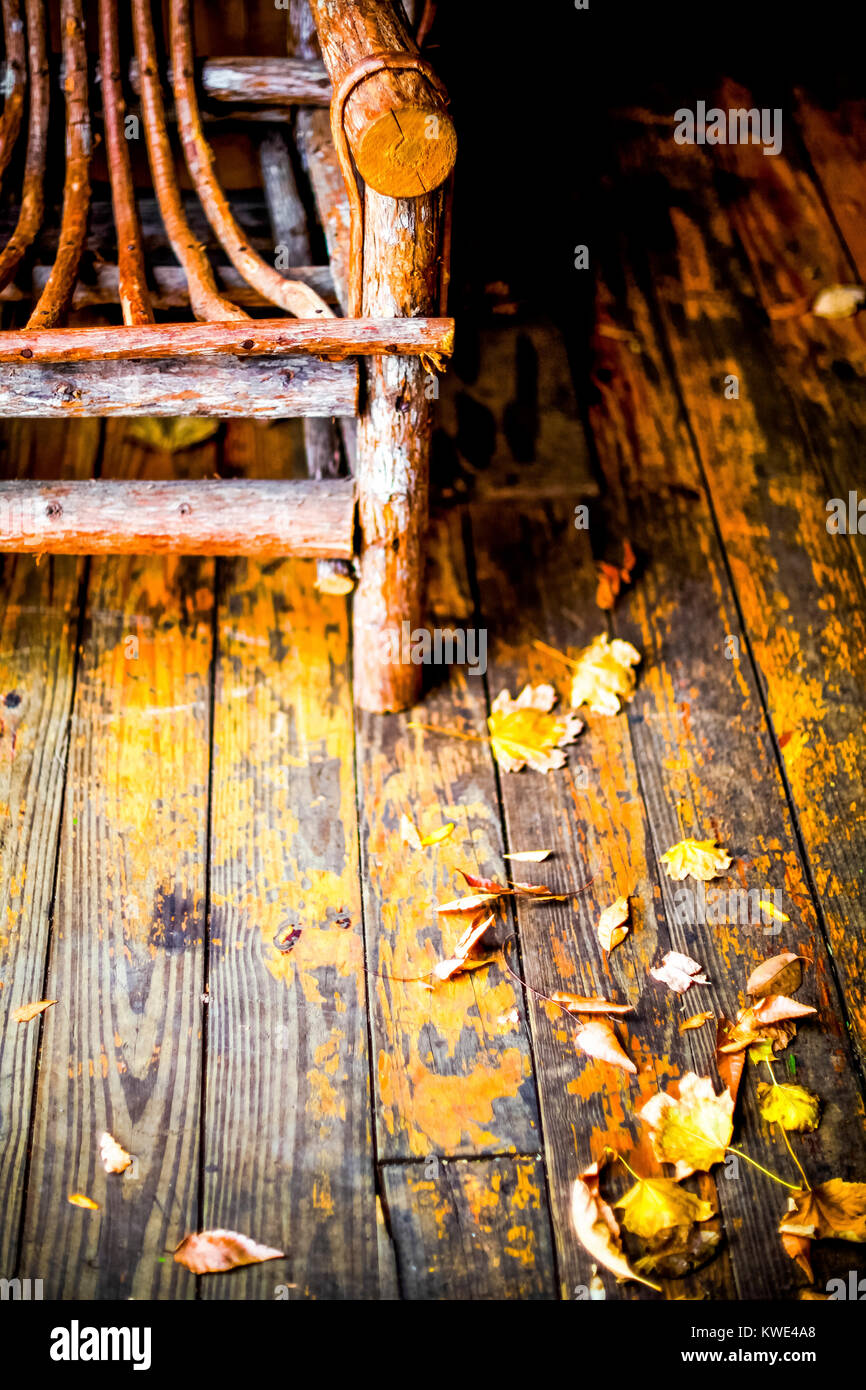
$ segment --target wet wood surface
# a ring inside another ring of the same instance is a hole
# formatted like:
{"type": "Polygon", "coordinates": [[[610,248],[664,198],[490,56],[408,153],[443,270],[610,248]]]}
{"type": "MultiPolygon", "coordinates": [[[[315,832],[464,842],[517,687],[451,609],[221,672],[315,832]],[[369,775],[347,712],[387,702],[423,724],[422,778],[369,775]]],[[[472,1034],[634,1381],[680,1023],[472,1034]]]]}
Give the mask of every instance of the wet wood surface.
{"type": "MultiPolygon", "coordinates": [[[[10,1274],[46,1279],[46,1297],[193,1297],[197,1280],[171,1260],[178,1239],[202,1225],[234,1228],[286,1252],[284,1260],[199,1281],[203,1298],[523,1299],[796,1298],[808,1282],[776,1234],[787,1191],[741,1158],[686,1183],[712,1204],[722,1241],[713,1261],[656,1291],[597,1270],[571,1229],[572,1181],[609,1145],[641,1174],[661,1175],[637,1107],[693,1070],[715,1080],[714,1025],[679,1031],[689,1013],[735,1016],[754,965],[783,949],[808,957],[799,999],[817,1009],[773,1068],[822,1097],[820,1126],[789,1140],[810,1181],[866,1180],[863,1097],[864,666],[864,536],[828,530],[827,502],[862,488],[863,318],[824,320],[810,313],[815,294],[864,275],[862,128],[853,107],[827,112],[805,91],[795,103],[801,139],[770,160],[758,148],[677,146],[648,120],[618,115],[596,210],[600,232],[591,322],[565,341],[551,324],[514,317],[462,328],[438,406],[424,591],[428,626],[485,634],[485,669],[428,664],[414,710],[385,716],[353,711],[351,621],[347,600],[315,590],[315,562],[301,559],[0,557],[0,1014],[2,1258],[10,1274]],[[570,658],[601,631],[633,642],[642,654],[635,697],[617,717],[580,711],[586,724],[558,772],[504,772],[485,739],[491,700],[544,681],[568,704],[570,658]],[[440,985],[429,974],[466,925],[435,910],[465,890],[459,871],[542,882],[567,898],[498,909],[490,964],[440,985]],[[718,840],[733,860],[720,885],[741,895],[714,917],[666,876],[659,855],[683,836],[718,840]],[[634,1075],[578,1051],[573,1021],[545,997],[558,990],[604,995],[634,1008],[616,1027],[634,1075]],[[648,975],[669,949],[697,958],[711,983],[679,998],[648,975]],[[596,606],[597,562],[619,562],[628,539],[637,563],[612,612],[596,606]],[[596,937],[599,913],[621,894],[628,898],[630,933],[608,956],[596,937]],[[106,1127],[137,1157],[129,1178],[104,1174],[96,1151],[106,1127]],[[12,1024],[13,1009],[37,997],[57,998],[39,1022],[12,1024]],[[449,836],[418,850],[404,841],[404,815],[426,836],[452,821],[449,836]],[[782,915],[740,916],[749,892],[782,915]],[[545,863],[516,865],[506,854],[550,849],[545,863]],[[90,1195],[98,1211],[69,1205],[74,1192],[90,1195]]],[[[171,457],[141,449],[116,421],[5,423],[3,477],[284,479],[305,474],[301,422],[230,421],[211,442],[171,457]]],[[[800,1179],[780,1130],[761,1119],[755,1088],[768,1069],[746,1063],[733,1144],[787,1184],[800,1179]]],[[[814,1289],[863,1265],[863,1246],[826,1240],[813,1244],[814,1289]]],[[[762,95],[730,88],[720,105],[762,105],[762,95]]]]}

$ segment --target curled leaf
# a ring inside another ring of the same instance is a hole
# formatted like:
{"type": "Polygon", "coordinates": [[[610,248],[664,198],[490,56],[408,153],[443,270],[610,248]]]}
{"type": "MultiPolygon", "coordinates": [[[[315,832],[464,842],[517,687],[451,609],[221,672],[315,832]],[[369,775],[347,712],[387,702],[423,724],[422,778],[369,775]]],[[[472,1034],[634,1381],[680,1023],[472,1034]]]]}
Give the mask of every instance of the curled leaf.
{"type": "Polygon", "coordinates": [[[121,1173],[132,1165],[132,1157],[108,1132],[104,1132],[100,1135],[99,1144],[99,1153],[104,1168],[107,1173],[121,1173]]]}
{"type": "Polygon", "coordinates": [[[627,897],[620,897],[601,913],[598,924],[597,933],[602,949],[609,954],[615,947],[623,941],[628,934],[629,927],[626,923],[629,913],[629,906],[627,897]]]}
{"type": "Polygon", "coordinates": [[[493,703],[488,721],[492,751],[499,765],[509,772],[519,771],[527,765],[540,772],[547,772],[565,766],[564,746],[574,742],[583,727],[582,721],[572,714],[554,715],[550,712],[556,700],[555,690],[549,685],[532,686],[527,684],[514,701],[507,690],[500,693],[493,703]]]}
{"type": "Polygon", "coordinates": [[[708,985],[709,982],[700,964],[681,952],[667,952],[660,966],[649,971],[652,978],[665,984],[673,991],[680,994],[685,993],[692,984],[708,985]]]}
{"type": "Polygon", "coordinates": [[[779,1226],[780,1234],[813,1239],[838,1239],[861,1243],[866,1242],[866,1184],[833,1179],[810,1189],[801,1189],[791,1194],[786,1212],[779,1226]]]}
{"type": "Polygon", "coordinates": [[[174,1252],[174,1260],[196,1274],[225,1272],[239,1267],[285,1257],[283,1252],[258,1243],[240,1233],[219,1229],[215,1229],[186,1235],[174,1252]]]}
{"type": "Polygon", "coordinates": [[[418,850],[438,844],[449,838],[455,827],[454,823],[445,823],[429,834],[422,836],[408,816],[403,814],[400,821],[401,837],[402,842],[414,849],[418,850]]]}
{"type": "Polygon", "coordinates": [[[585,704],[594,712],[603,715],[615,715],[620,709],[622,700],[629,700],[634,692],[636,680],[633,668],[641,661],[641,655],[632,644],[621,639],[611,639],[603,632],[580,652],[576,658],[571,690],[571,706],[576,709],[585,704]]]}
{"type": "Polygon", "coordinates": [[[483,912],[476,913],[469,926],[459,939],[450,958],[437,964],[432,972],[437,979],[444,982],[459,973],[479,967],[490,962],[490,958],[483,960],[471,960],[471,953],[494,921],[494,915],[483,912]]]}
{"type": "Polygon", "coordinates": [[[653,1150],[658,1160],[675,1164],[675,1176],[679,1180],[696,1171],[707,1171],[716,1163],[722,1162],[733,1133],[733,1099],[727,1090],[716,1096],[711,1080],[688,1072],[679,1082],[679,1097],[675,1099],[667,1093],[658,1093],[643,1106],[639,1114],[650,1127],[653,1150]]]}
{"type": "Polygon", "coordinates": [[[555,991],[550,996],[551,1000],[565,1008],[571,1014],[603,1014],[622,1015],[634,1012],[633,1006],[624,1004],[616,1004],[606,999],[597,996],[591,997],[581,996],[565,991],[555,991]]]}
{"type": "Polygon", "coordinates": [[[680,1022],[678,1031],[682,1033],[686,1031],[698,1029],[714,1017],[713,1012],[705,1011],[691,1016],[680,1022]]]}
{"type": "Polygon", "coordinates": [[[596,1020],[584,1025],[575,1033],[575,1045],[588,1055],[629,1072],[635,1074],[637,1069],[620,1044],[611,1024],[606,1021],[596,1020]]]}
{"type": "Polygon", "coordinates": [[[56,1000],[45,1000],[29,1003],[18,1008],[11,1015],[11,1021],[19,1023],[26,1023],[31,1021],[44,1011],[56,1003],[56,1000]]]}
{"type": "Polygon", "coordinates": [[[727,1053],[723,1050],[726,1043],[730,1042],[735,1030],[729,1020],[723,1016],[718,1022],[716,1032],[716,1063],[719,1075],[734,1103],[735,1104],[745,1064],[745,1051],[739,1049],[732,1053],[727,1053]]]}
{"type": "Polygon", "coordinates": [[[778,1084],[758,1083],[758,1101],[762,1116],[769,1123],[778,1123],[787,1131],[806,1132],[818,1128],[821,1105],[820,1099],[806,1088],[790,1083],[778,1084]]]}
{"type": "Polygon", "coordinates": [[[811,1283],[815,1279],[810,1261],[811,1245],[811,1239],[807,1237],[782,1233],[781,1242],[785,1251],[804,1273],[811,1283]]]}
{"type": "Polygon", "coordinates": [[[783,952],[759,964],[751,973],[746,985],[746,993],[759,997],[773,994],[789,995],[796,992],[802,982],[802,964],[807,957],[789,952],[783,952]]]}
{"type": "Polygon", "coordinates": [[[728,868],[733,860],[724,849],[718,847],[714,840],[699,841],[694,839],[684,839],[662,854],[660,858],[665,865],[668,876],[678,882],[689,876],[701,881],[708,881],[718,876],[728,868]]]}
{"type": "Polygon", "coordinates": [[[572,1193],[572,1220],[577,1237],[593,1259],[608,1269],[620,1280],[635,1280],[659,1291],[659,1287],[633,1270],[622,1251],[619,1227],[611,1209],[601,1196],[599,1188],[599,1165],[595,1162],[575,1180],[572,1193]]]}

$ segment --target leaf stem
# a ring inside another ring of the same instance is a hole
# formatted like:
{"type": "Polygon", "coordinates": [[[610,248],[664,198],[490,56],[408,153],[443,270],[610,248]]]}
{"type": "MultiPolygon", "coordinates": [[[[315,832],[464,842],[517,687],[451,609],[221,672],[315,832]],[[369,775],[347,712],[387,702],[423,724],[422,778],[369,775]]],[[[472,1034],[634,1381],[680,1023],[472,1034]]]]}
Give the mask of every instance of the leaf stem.
{"type": "Polygon", "coordinates": [[[466,741],[489,742],[489,738],[473,734],[469,734],[459,731],[429,724],[418,721],[409,721],[406,727],[413,729],[427,731],[460,739],[466,741]]]}
{"type": "Polygon", "coordinates": [[[540,640],[536,639],[532,645],[538,649],[554,657],[576,669],[580,666],[578,662],[540,640]]]}
{"type": "Polygon", "coordinates": [[[783,1186],[793,1191],[798,1191],[799,1189],[796,1185],[788,1183],[755,1161],[742,1151],[732,1146],[727,1146],[725,1151],[734,1154],[741,1158],[773,1180],[783,1186]]]}

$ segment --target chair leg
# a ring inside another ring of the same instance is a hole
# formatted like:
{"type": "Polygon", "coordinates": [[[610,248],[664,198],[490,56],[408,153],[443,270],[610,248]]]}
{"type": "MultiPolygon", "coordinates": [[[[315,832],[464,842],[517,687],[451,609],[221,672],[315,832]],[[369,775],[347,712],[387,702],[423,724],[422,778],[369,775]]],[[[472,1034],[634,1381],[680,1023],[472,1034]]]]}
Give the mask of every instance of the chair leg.
{"type": "MultiPolygon", "coordinates": [[[[389,355],[365,359],[365,390],[357,437],[356,471],[361,536],[360,575],[354,606],[355,695],[359,707],[377,713],[405,709],[419,698],[423,668],[411,660],[411,642],[406,638],[422,621],[424,540],[427,526],[433,375],[422,359],[389,355]]],[[[363,314],[397,318],[437,312],[441,268],[444,190],[413,199],[393,199],[365,189],[364,223],[363,314]]]]}
{"type": "Polygon", "coordinates": [[[419,699],[423,668],[412,661],[410,635],[422,621],[422,594],[425,532],[427,527],[431,410],[425,394],[426,374],[418,359],[392,356],[374,359],[368,364],[366,408],[358,427],[356,470],[361,538],[360,578],[354,601],[355,702],[363,709],[380,713],[404,709],[419,699]]]}

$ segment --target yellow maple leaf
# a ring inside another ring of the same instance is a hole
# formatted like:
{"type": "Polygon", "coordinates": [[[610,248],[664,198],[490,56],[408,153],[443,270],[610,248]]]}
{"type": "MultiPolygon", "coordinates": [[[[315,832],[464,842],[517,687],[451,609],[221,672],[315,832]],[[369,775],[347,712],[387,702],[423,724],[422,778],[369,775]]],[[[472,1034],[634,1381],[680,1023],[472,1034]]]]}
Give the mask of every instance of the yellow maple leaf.
{"type": "Polygon", "coordinates": [[[778,1084],[758,1083],[759,1108],[764,1119],[769,1123],[778,1123],[786,1130],[801,1132],[812,1131],[818,1127],[821,1103],[817,1096],[803,1087],[789,1083],[778,1084]]]}
{"type": "Polygon", "coordinates": [[[641,655],[631,643],[621,639],[610,640],[603,632],[579,653],[574,663],[575,668],[571,688],[571,705],[576,709],[585,704],[594,712],[604,715],[615,715],[621,709],[621,700],[630,699],[635,689],[636,677],[633,669],[641,660],[641,655]]]}
{"type": "Polygon", "coordinates": [[[638,1113],[650,1127],[653,1150],[658,1160],[675,1164],[675,1175],[678,1181],[696,1171],[708,1171],[713,1164],[722,1162],[733,1133],[733,1099],[727,1090],[717,1096],[710,1079],[688,1072],[679,1083],[679,1098],[675,1099],[667,1093],[659,1093],[651,1098],[638,1113]]]}
{"type": "Polygon", "coordinates": [[[628,899],[624,896],[619,898],[602,912],[599,919],[597,930],[598,938],[603,950],[609,954],[615,947],[623,941],[628,934],[629,929],[627,922],[629,911],[628,899]]]}
{"type": "Polygon", "coordinates": [[[565,766],[565,757],[561,747],[574,742],[583,727],[582,721],[572,714],[555,715],[550,712],[556,700],[555,691],[551,685],[525,686],[514,701],[507,690],[501,692],[493,703],[488,721],[492,750],[498,764],[507,771],[519,771],[527,764],[536,771],[546,772],[565,766]]]}
{"type": "Polygon", "coordinates": [[[627,1230],[641,1237],[651,1237],[663,1230],[677,1226],[687,1226],[710,1219],[714,1214],[712,1205],[686,1190],[677,1182],[669,1178],[641,1179],[613,1205],[624,1210],[623,1224],[627,1230]]]}
{"type": "Polygon", "coordinates": [[[219,420],[196,417],[138,417],[127,422],[126,431],[127,436],[152,449],[174,453],[199,445],[215,434],[221,425],[219,420]]]}
{"type": "Polygon", "coordinates": [[[669,877],[679,882],[689,876],[702,881],[708,881],[716,877],[728,868],[732,862],[731,858],[724,849],[719,848],[714,840],[699,841],[692,839],[683,839],[660,856],[669,877]]]}
{"type": "Polygon", "coordinates": [[[860,1243],[866,1242],[866,1184],[833,1179],[810,1189],[801,1189],[791,1194],[786,1213],[779,1227],[780,1233],[811,1239],[840,1239],[860,1243]]]}

